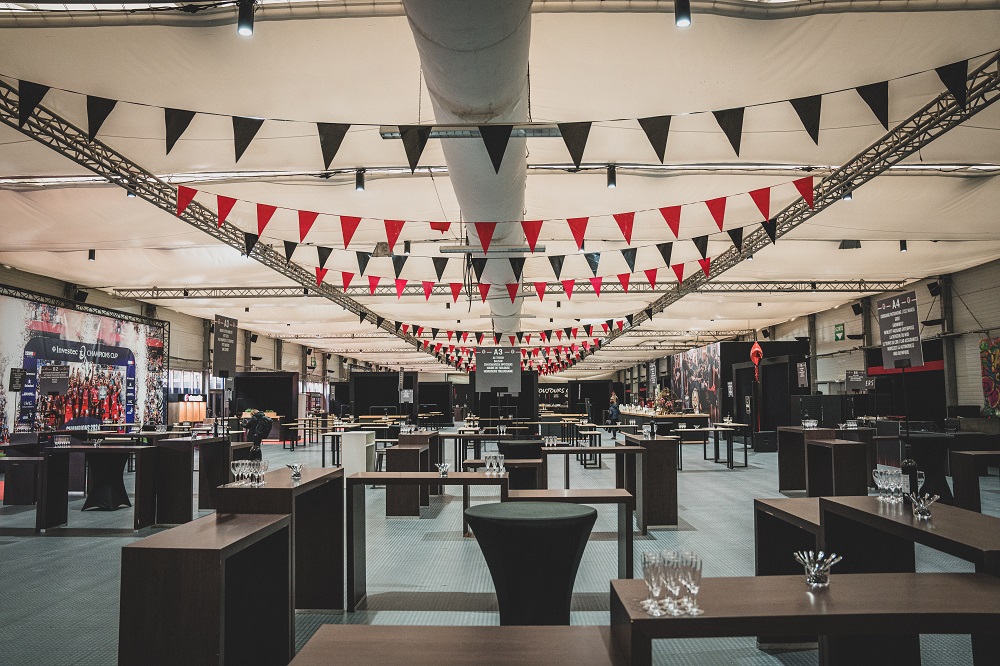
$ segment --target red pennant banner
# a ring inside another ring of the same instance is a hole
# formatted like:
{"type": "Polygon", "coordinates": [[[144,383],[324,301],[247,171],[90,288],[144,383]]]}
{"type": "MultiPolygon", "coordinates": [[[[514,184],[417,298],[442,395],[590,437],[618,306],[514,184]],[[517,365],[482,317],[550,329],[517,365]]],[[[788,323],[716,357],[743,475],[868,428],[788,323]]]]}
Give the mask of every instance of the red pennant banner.
{"type": "Polygon", "coordinates": [[[720,231],[723,230],[727,198],[725,197],[718,198],[705,201],[705,203],[708,208],[720,231]]]}
{"type": "Polygon", "coordinates": [[[655,289],[656,280],[657,276],[658,268],[653,268],[643,271],[649,282],[651,289],[655,289]]]}
{"type": "Polygon", "coordinates": [[[659,210],[665,221],[676,239],[679,234],[679,229],[681,213],[681,206],[662,207],[659,210]]]}
{"type": "Polygon", "coordinates": [[[258,235],[262,235],[265,228],[276,211],[278,207],[270,205],[258,203],[256,206],[257,210],[258,235]]]}
{"type": "Polygon", "coordinates": [[[513,346],[515,345],[515,341],[516,339],[514,335],[510,335],[508,336],[511,346],[513,346]]]}
{"type": "Polygon", "coordinates": [[[582,249],[586,230],[589,219],[588,217],[582,217],[578,218],[570,218],[566,220],[579,249],[582,249]]]}
{"type": "Polygon", "coordinates": [[[599,297],[603,278],[599,276],[588,278],[591,284],[595,291],[596,296],[599,297]]]}
{"type": "Polygon", "coordinates": [[[622,273],[617,276],[621,285],[623,289],[624,293],[628,293],[630,278],[630,273],[622,273]]]}
{"type": "Polygon", "coordinates": [[[400,299],[404,289],[405,289],[408,280],[401,278],[395,279],[395,284],[397,296],[397,299],[400,299]]]}
{"type": "Polygon", "coordinates": [[[530,333],[526,333],[524,337],[525,340],[525,344],[530,344],[531,336],[531,334],[530,333]]]}
{"type": "MultiPolygon", "coordinates": [[[[448,331],[446,331],[448,341],[450,342],[451,341],[454,334],[454,332],[450,330],[448,331]]],[[[451,349],[448,350],[451,351],[451,349]]]]}
{"type": "Polygon", "coordinates": [[[401,220],[384,220],[385,230],[390,252],[394,252],[394,246],[400,235],[405,221],[401,220]]]}
{"type": "Polygon", "coordinates": [[[608,332],[610,327],[609,326],[606,322],[602,322],[602,327],[605,333],[607,333],[608,332]]]}
{"type": "Polygon", "coordinates": [[[409,324],[402,324],[402,332],[404,335],[408,333],[409,328],[409,324]]]}
{"type": "Polygon", "coordinates": [[[432,294],[433,288],[435,283],[432,281],[422,281],[422,285],[425,296],[425,300],[429,300],[430,295],[432,294]]]}
{"type": "Polygon", "coordinates": [[[324,268],[316,267],[316,280],[317,286],[321,286],[324,279],[329,269],[324,268]]]}
{"type": "Polygon", "coordinates": [[[453,296],[453,302],[457,302],[458,298],[461,293],[463,287],[463,283],[459,282],[460,283],[449,283],[450,288],[453,296]]]}
{"type": "Polygon", "coordinates": [[[344,243],[344,248],[347,249],[352,238],[360,223],[362,218],[358,217],[341,215],[340,217],[342,232],[344,243]]]}
{"type": "Polygon", "coordinates": [[[440,352],[442,347],[442,343],[436,343],[434,347],[434,352],[436,353],[440,352]]]}
{"type": "Polygon", "coordinates": [[[709,278],[710,270],[710,264],[711,258],[707,257],[704,259],[699,259],[698,262],[702,269],[705,276],[709,278]]]}
{"type": "Polygon", "coordinates": [[[443,234],[447,232],[450,228],[451,224],[450,222],[430,222],[430,229],[438,231],[443,234]]]}
{"type": "Polygon", "coordinates": [[[488,294],[490,290],[490,283],[478,283],[478,289],[480,293],[482,301],[484,303],[487,298],[488,294]]]}
{"type": "Polygon", "coordinates": [[[572,328],[571,331],[572,336],[575,340],[577,338],[578,330],[580,329],[576,328],[572,328]]]}
{"type": "Polygon", "coordinates": [[[462,341],[463,343],[467,342],[468,337],[469,333],[467,332],[462,332],[462,341]]]}
{"type": "Polygon", "coordinates": [[[534,252],[540,233],[543,221],[539,220],[534,221],[521,221],[522,228],[526,238],[527,243],[531,252],[534,252]]]}
{"type": "Polygon", "coordinates": [[[575,282],[575,279],[568,279],[566,280],[562,280],[561,282],[565,292],[568,300],[571,300],[572,295],[575,282]]]}
{"type": "Polygon", "coordinates": [[[624,320],[618,320],[616,323],[618,327],[619,331],[622,331],[624,326],[624,320]]]}
{"type": "Polygon", "coordinates": [[[684,264],[676,264],[671,266],[671,267],[677,278],[679,283],[683,283],[684,264]]]}
{"type": "Polygon", "coordinates": [[[507,283],[506,286],[511,302],[515,302],[520,287],[520,283],[507,283]]]}
{"type": "Polygon", "coordinates": [[[474,225],[482,246],[484,253],[488,251],[496,226],[496,222],[476,222],[474,225]]]}
{"type": "Polygon", "coordinates": [[[814,208],[814,179],[811,175],[794,181],[793,183],[800,194],[808,204],[810,208],[814,208]]]}
{"type": "Polygon", "coordinates": [[[351,272],[342,272],[342,278],[343,290],[346,292],[352,281],[355,274],[351,272]]]}
{"type": "Polygon", "coordinates": [[[629,212],[627,213],[614,214],[614,217],[620,229],[627,244],[631,245],[631,240],[635,214],[634,212],[629,212]]]}
{"type": "Polygon", "coordinates": [[[557,340],[561,341],[563,332],[559,329],[558,328],[555,332],[557,339],[557,340]]]}
{"type": "Polygon", "coordinates": [[[419,326],[416,330],[416,336],[420,336],[423,334],[424,328],[423,326],[419,326]]]}
{"type": "Polygon", "coordinates": [[[298,213],[298,221],[300,238],[300,242],[304,242],[307,235],[318,217],[318,213],[309,211],[299,210],[298,213]]]}
{"type": "Polygon", "coordinates": [[[750,191],[749,194],[766,221],[770,219],[770,187],[750,191]]]}
{"type": "Polygon", "coordinates": [[[533,284],[540,301],[543,301],[544,296],[546,292],[547,284],[546,282],[534,282],[533,284]]]}
{"type": "Polygon", "coordinates": [[[222,226],[238,200],[233,198],[220,195],[217,195],[218,227],[222,226]]]}
{"type": "Polygon", "coordinates": [[[186,186],[178,186],[177,193],[177,216],[179,217],[186,209],[193,199],[197,192],[197,190],[186,186]]]}
{"type": "Polygon", "coordinates": [[[370,294],[373,296],[380,280],[379,276],[368,275],[368,279],[370,290],[370,294]]]}

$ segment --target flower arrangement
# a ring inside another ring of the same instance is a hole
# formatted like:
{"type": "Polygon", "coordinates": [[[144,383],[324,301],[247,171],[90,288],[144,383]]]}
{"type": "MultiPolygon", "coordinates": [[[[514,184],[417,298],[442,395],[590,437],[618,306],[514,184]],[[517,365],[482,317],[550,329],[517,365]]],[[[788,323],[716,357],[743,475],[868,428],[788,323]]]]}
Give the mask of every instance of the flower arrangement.
{"type": "Polygon", "coordinates": [[[669,389],[663,388],[658,394],[655,400],[655,406],[657,413],[664,414],[672,413],[673,409],[673,403],[671,394],[669,389]]]}

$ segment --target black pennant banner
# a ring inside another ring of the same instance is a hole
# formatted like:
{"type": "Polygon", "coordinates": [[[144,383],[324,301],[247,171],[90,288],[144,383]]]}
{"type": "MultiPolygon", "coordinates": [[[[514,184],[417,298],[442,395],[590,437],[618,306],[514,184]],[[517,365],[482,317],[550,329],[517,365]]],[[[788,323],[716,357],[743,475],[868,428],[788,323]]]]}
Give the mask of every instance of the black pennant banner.
{"type": "Polygon", "coordinates": [[[402,254],[404,255],[392,255],[392,262],[395,275],[397,279],[399,278],[402,270],[406,262],[410,255],[402,254]]]}
{"type": "Polygon", "coordinates": [[[233,116],[232,118],[234,137],[235,152],[236,162],[238,162],[256,135],[265,120],[258,118],[253,118],[233,116]]]}
{"type": "Polygon", "coordinates": [[[708,243],[709,237],[706,235],[697,237],[691,239],[703,259],[705,259],[707,255],[708,243]]]}
{"type": "Polygon", "coordinates": [[[477,282],[481,282],[483,273],[485,269],[488,260],[485,258],[472,258],[472,265],[476,276],[477,282]]]}
{"type": "Polygon", "coordinates": [[[394,328],[396,333],[399,333],[401,326],[401,322],[399,321],[394,321],[394,328]]]}
{"type": "Polygon", "coordinates": [[[358,264],[359,270],[359,274],[364,275],[367,266],[372,256],[371,253],[362,252],[356,251],[356,256],[358,264]]]}
{"type": "Polygon", "coordinates": [[[286,262],[290,262],[291,259],[294,252],[297,247],[298,243],[293,241],[284,240],[284,250],[286,258],[286,262]]]}
{"type": "Polygon", "coordinates": [[[671,116],[666,115],[638,119],[638,122],[645,133],[657,156],[661,164],[664,164],[665,154],[665,150],[670,126],[671,116]]]}
{"type": "Polygon", "coordinates": [[[633,324],[634,319],[634,315],[633,314],[629,314],[627,315],[626,316],[626,320],[630,328],[633,324]]]}
{"type": "Polygon", "coordinates": [[[186,130],[196,114],[192,111],[183,110],[179,109],[165,108],[164,112],[166,135],[166,153],[169,154],[177,141],[186,130]]]}
{"type": "Polygon", "coordinates": [[[635,272],[635,265],[637,250],[637,248],[628,248],[621,250],[622,255],[629,268],[630,272],[635,272]]]}
{"type": "Polygon", "coordinates": [[[247,232],[244,232],[245,250],[246,256],[250,256],[254,248],[257,244],[259,240],[259,235],[247,232]]]}
{"type": "Polygon", "coordinates": [[[329,169],[331,164],[337,153],[346,134],[350,127],[350,124],[333,123],[317,123],[318,132],[325,169],[329,169]]]}
{"type": "Polygon", "coordinates": [[[359,314],[359,319],[360,319],[359,323],[364,323],[366,319],[368,313],[364,310],[362,310],[359,314]]]}
{"type": "Polygon", "coordinates": [[[516,337],[519,343],[523,342],[523,332],[519,331],[516,333],[516,337]]]}
{"type": "Polygon", "coordinates": [[[421,126],[399,126],[399,130],[409,165],[411,169],[411,173],[415,172],[416,166],[425,147],[430,134],[432,130],[432,126],[421,126]]]}
{"type": "Polygon", "coordinates": [[[585,257],[591,269],[594,276],[597,276],[598,269],[600,261],[601,255],[599,252],[595,252],[591,253],[585,253],[585,257]]]}
{"type": "Polygon", "coordinates": [[[376,327],[381,328],[384,321],[384,317],[376,315],[376,327]]]}
{"type": "Polygon", "coordinates": [[[744,113],[744,107],[715,111],[713,113],[720,127],[726,135],[738,157],[740,152],[744,113]]]}
{"type": "Polygon", "coordinates": [[[325,265],[330,256],[332,252],[332,248],[321,246],[317,246],[318,262],[319,268],[325,268],[325,265]]]}
{"type": "Polygon", "coordinates": [[[432,260],[437,278],[438,281],[440,281],[447,266],[448,262],[448,257],[433,257],[432,260]]]}
{"type": "Polygon", "coordinates": [[[549,256],[548,258],[556,279],[560,278],[565,256],[553,256],[549,256]]]}
{"type": "Polygon", "coordinates": [[[792,106],[810,137],[818,146],[819,136],[822,99],[821,94],[813,96],[789,100],[792,106]]]}
{"type": "Polygon", "coordinates": [[[744,231],[742,227],[736,227],[738,228],[731,229],[727,231],[734,245],[738,251],[742,251],[743,239],[744,231]]]}
{"type": "Polygon", "coordinates": [[[963,60],[952,64],[936,68],[937,74],[948,90],[956,99],[961,107],[965,110],[967,103],[967,96],[968,60],[963,60]]]}
{"type": "Polygon", "coordinates": [[[513,129],[513,125],[484,125],[479,127],[481,137],[488,152],[496,173],[498,173],[513,129]]]}
{"type": "Polygon", "coordinates": [[[573,123],[561,123],[557,125],[568,151],[575,166],[579,169],[591,127],[592,122],[575,122],[573,123]]]}
{"type": "Polygon", "coordinates": [[[776,218],[771,219],[766,221],[762,221],[761,224],[773,244],[777,243],[776,242],[776,218]]]}
{"type": "Polygon", "coordinates": [[[669,267],[672,253],[672,242],[665,242],[657,244],[657,249],[666,265],[669,267]]]}
{"type": "Polygon", "coordinates": [[[653,316],[653,309],[652,307],[645,309],[645,313],[648,320],[652,320],[653,316]]]}
{"type": "Polygon", "coordinates": [[[889,125],[888,108],[889,104],[888,81],[881,82],[857,87],[856,89],[861,98],[865,101],[884,128],[888,131],[889,125]]]}
{"type": "Polygon", "coordinates": [[[525,258],[521,257],[517,257],[509,259],[511,269],[516,282],[520,282],[522,276],[525,258]]]}
{"type": "Polygon", "coordinates": [[[437,328],[432,328],[431,331],[432,335],[432,339],[436,339],[439,333],[439,329],[437,328]]]}
{"type": "Polygon", "coordinates": [[[49,89],[49,87],[28,81],[19,80],[18,85],[18,121],[19,127],[23,127],[24,125],[40,103],[49,89]]]}
{"type": "Polygon", "coordinates": [[[88,139],[93,141],[106,119],[117,104],[117,100],[110,99],[88,95],[86,101],[88,120],[88,139]]]}

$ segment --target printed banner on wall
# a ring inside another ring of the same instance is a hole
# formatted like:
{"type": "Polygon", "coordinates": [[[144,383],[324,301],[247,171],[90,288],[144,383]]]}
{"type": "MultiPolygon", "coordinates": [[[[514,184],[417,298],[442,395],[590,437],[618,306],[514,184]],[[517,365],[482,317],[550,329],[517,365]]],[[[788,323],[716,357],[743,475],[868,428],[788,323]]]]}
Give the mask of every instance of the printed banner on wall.
{"type": "Polygon", "coordinates": [[[980,351],[981,367],[984,401],[983,416],[1000,416],[1000,338],[982,338],[980,342],[980,351]]]}
{"type": "Polygon", "coordinates": [[[718,394],[720,379],[720,347],[719,342],[702,347],[688,350],[673,357],[671,376],[672,391],[682,399],[684,408],[689,409],[696,413],[704,413],[709,415],[713,423],[721,421],[721,409],[718,394]]]}

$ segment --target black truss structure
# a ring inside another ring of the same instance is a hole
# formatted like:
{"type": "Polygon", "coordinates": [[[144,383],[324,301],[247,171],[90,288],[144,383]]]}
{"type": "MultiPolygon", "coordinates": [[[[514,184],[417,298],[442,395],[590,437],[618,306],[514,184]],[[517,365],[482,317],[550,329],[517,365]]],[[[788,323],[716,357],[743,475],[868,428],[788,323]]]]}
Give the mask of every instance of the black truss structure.
{"type": "MultiPolygon", "coordinates": [[[[629,337],[642,338],[666,338],[673,337],[699,339],[717,338],[721,340],[744,335],[753,335],[755,329],[721,330],[668,330],[638,329],[631,332],[629,337]]],[[[348,333],[296,334],[277,334],[272,337],[284,340],[352,340],[371,339],[390,340],[395,336],[376,333],[364,333],[352,334],[348,333]]],[[[449,343],[445,329],[441,328],[435,342],[468,346],[476,346],[473,336],[474,332],[469,330],[469,342],[465,343],[456,342],[455,335],[449,343]]],[[[517,346],[555,346],[566,343],[556,340],[543,343],[521,345],[517,346]]],[[[581,325],[577,323],[579,330],[577,340],[591,340],[594,336],[586,336],[581,325]]],[[[422,339],[431,339],[429,329],[426,325],[422,339]]],[[[604,337],[603,330],[596,337],[604,337]]],[[[492,335],[492,331],[486,331],[487,336],[492,335]]],[[[509,334],[504,333],[504,341],[509,334]]],[[[552,330],[561,330],[560,326],[552,330]]],[[[615,349],[623,348],[616,345],[615,349]]]]}

